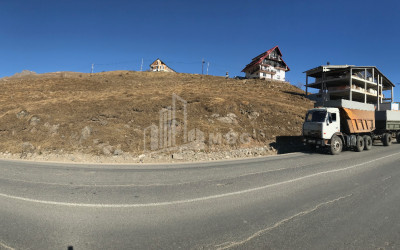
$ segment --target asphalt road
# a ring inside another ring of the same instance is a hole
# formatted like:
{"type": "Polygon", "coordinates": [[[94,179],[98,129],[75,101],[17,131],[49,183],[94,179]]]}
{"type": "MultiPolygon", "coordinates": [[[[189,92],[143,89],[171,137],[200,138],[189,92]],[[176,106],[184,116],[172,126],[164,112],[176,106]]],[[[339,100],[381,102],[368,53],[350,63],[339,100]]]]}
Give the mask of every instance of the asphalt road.
{"type": "Polygon", "coordinates": [[[66,249],[70,246],[74,249],[291,249],[380,249],[400,249],[400,143],[388,147],[376,146],[369,152],[345,152],[337,156],[301,153],[257,159],[191,164],[118,166],[106,165],[76,165],[14,161],[0,161],[0,249],[66,249]]]}

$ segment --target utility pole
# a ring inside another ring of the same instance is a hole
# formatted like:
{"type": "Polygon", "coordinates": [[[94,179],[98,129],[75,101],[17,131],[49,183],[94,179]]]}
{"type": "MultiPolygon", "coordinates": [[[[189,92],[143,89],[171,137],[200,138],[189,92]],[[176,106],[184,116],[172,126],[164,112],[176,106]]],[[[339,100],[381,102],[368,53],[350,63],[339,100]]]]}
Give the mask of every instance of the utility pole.
{"type": "Polygon", "coordinates": [[[92,62],[91,70],[91,74],[93,74],[94,70],[94,64],[92,62]]]}
{"type": "Polygon", "coordinates": [[[142,71],[143,67],[143,57],[142,59],[140,71],[142,71]]]}
{"type": "Polygon", "coordinates": [[[205,61],[203,57],[202,62],[202,76],[204,73],[204,65],[205,61]]]}
{"type": "Polygon", "coordinates": [[[208,76],[208,72],[210,63],[208,61],[207,64],[207,68],[206,72],[207,70],[207,74],[208,76]]]}

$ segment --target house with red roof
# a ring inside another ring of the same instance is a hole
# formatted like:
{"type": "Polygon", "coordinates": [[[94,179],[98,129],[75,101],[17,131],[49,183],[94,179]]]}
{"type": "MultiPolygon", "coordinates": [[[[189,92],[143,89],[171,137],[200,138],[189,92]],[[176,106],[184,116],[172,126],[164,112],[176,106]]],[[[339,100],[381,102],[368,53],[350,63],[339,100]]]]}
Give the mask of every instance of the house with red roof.
{"type": "Polygon", "coordinates": [[[245,73],[245,78],[269,79],[277,80],[281,81],[285,81],[285,73],[290,70],[282,58],[282,54],[278,46],[276,46],[271,49],[263,53],[252,59],[251,63],[247,64],[245,68],[241,71],[245,73]]]}

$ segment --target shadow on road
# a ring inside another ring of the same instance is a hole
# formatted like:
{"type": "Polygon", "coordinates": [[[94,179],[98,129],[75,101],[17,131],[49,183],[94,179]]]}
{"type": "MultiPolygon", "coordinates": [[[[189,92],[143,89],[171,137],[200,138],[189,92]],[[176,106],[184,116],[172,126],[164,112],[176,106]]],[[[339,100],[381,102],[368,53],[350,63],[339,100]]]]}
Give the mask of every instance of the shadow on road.
{"type": "Polygon", "coordinates": [[[302,136],[279,136],[277,137],[276,138],[276,142],[270,143],[270,146],[274,147],[276,149],[278,154],[292,153],[295,152],[305,152],[310,153],[310,151],[307,146],[303,145],[302,138],[302,136]]]}
{"type": "MultiPolygon", "coordinates": [[[[276,142],[275,142],[268,144],[276,149],[278,154],[292,153],[297,152],[312,154],[318,153],[319,154],[329,154],[328,150],[324,149],[314,150],[310,150],[309,146],[303,145],[302,138],[302,136],[279,136],[277,137],[276,138],[276,142]]],[[[386,147],[381,142],[377,140],[378,141],[374,142],[374,146],[381,147],[386,147]]],[[[393,142],[393,144],[397,144],[397,142],[393,142]]],[[[342,149],[346,151],[350,149],[342,149]]]]}

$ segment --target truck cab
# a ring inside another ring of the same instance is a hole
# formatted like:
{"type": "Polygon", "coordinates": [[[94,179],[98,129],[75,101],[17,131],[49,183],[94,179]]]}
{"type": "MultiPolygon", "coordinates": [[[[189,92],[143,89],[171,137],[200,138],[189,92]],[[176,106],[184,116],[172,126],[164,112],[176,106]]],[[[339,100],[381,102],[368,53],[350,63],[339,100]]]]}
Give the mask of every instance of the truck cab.
{"type": "Polygon", "coordinates": [[[303,125],[303,135],[305,143],[319,147],[330,145],[330,140],[335,134],[340,132],[340,112],[338,108],[327,108],[315,108],[308,111],[306,115],[305,121],[303,125]]]}

